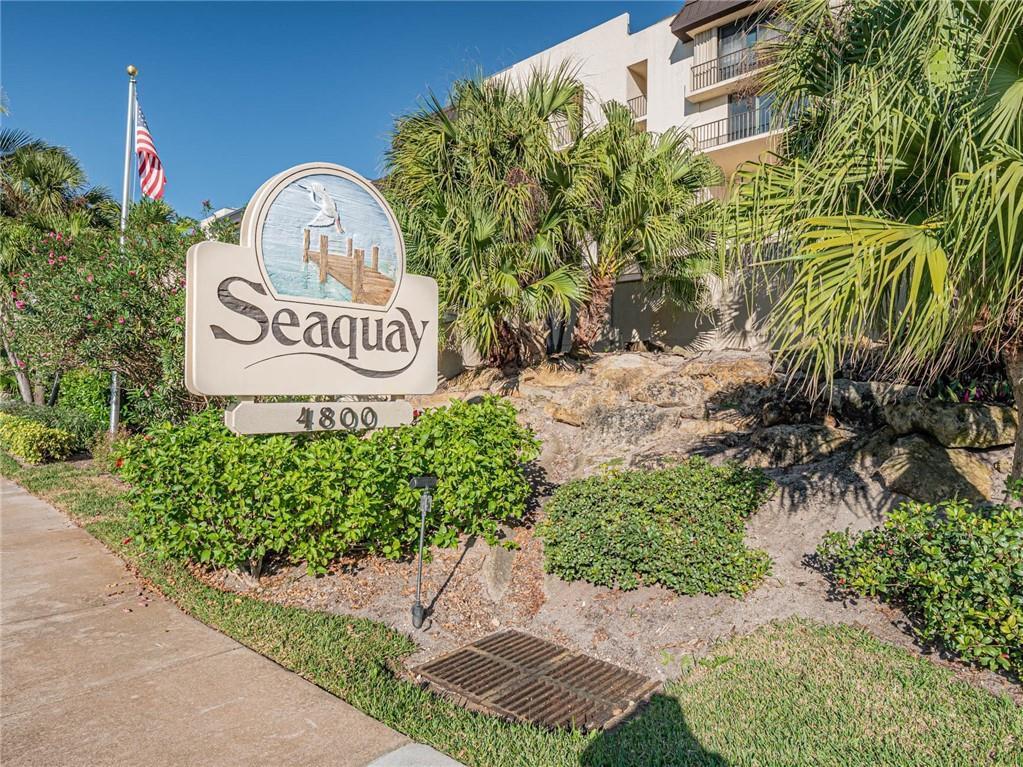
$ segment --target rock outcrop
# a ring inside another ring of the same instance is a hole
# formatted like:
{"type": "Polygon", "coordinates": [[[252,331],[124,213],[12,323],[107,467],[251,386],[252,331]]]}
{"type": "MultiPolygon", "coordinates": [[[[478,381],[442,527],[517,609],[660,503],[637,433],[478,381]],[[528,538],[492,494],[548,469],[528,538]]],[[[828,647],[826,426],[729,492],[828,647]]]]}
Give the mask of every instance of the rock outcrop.
{"type": "Polygon", "coordinates": [[[928,434],[944,447],[985,449],[1013,444],[1018,426],[1015,410],[1007,406],[994,404],[943,403],[916,399],[887,406],[884,410],[886,421],[899,436],[916,432],[928,434]]]}
{"type": "Polygon", "coordinates": [[[445,383],[437,394],[413,400],[417,406],[439,406],[454,397],[469,399],[488,392],[507,396],[520,412],[520,419],[536,431],[543,443],[540,464],[552,482],[562,482],[607,468],[663,466],[695,453],[715,461],[733,459],[782,473],[830,461],[828,470],[856,471],[863,481],[918,500],[931,501],[956,495],[977,500],[1000,494],[1008,453],[1017,427],[1014,409],[996,405],[964,405],[923,400],[917,387],[838,379],[825,399],[811,401],[801,394],[797,381],[786,381],[774,373],[768,355],[728,351],[691,356],[645,352],[602,354],[584,363],[566,359],[521,371],[473,370],[445,383]]]}
{"type": "Polygon", "coordinates": [[[991,466],[969,451],[944,448],[918,435],[909,435],[896,441],[888,458],[881,465],[878,471],[890,490],[920,501],[933,503],[956,497],[978,502],[991,499],[994,492],[991,466]]]}

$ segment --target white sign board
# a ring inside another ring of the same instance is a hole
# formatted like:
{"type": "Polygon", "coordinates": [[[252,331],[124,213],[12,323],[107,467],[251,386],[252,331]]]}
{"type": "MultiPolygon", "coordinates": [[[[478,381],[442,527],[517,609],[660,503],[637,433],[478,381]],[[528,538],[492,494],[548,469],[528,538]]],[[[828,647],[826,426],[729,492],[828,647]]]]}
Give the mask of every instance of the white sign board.
{"type": "Polygon", "coordinates": [[[392,427],[413,422],[414,413],[411,403],[404,401],[353,401],[349,402],[240,403],[225,412],[225,425],[237,434],[254,434],[335,431],[360,431],[378,428],[392,427]]]}
{"type": "Polygon", "coordinates": [[[405,273],[404,242],[392,212],[379,191],[368,181],[342,166],[316,163],[294,167],[265,182],[246,207],[238,245],[206,241],[192,247],[187,255],[185,380],[192,393],[211,396],[351,394],[360,395],[433,393],[437,384],[438,294],[434,279],[405,273]]]}

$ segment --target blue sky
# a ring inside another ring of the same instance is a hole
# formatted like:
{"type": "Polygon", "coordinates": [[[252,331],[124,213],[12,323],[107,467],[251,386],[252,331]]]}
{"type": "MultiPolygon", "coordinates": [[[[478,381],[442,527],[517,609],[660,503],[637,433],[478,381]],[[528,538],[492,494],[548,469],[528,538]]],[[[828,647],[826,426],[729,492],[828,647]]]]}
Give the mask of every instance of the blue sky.
{"type": "Polygon", "coordinates": [[[224,2],[37,3],[0,1],[0,81],[10,113],[3,124],[69,148],[80,158],[91,181],[120,195],[127,82],[124,67],[131,62],[140,68],[139,97],[168,175],[167,200],[183,214],[198,215],[202,199],[210,198],[217,207],[242,205],[263,181],[291,165],[314,160],[336,161],[370,177],[379,176],[393,118],[411,109],[431,89],[443,94],[453,80],[480,70],[489,74],[626,11],[636,31],[679,10],[679,2],[484,2],[272,3],[224,2]]]}

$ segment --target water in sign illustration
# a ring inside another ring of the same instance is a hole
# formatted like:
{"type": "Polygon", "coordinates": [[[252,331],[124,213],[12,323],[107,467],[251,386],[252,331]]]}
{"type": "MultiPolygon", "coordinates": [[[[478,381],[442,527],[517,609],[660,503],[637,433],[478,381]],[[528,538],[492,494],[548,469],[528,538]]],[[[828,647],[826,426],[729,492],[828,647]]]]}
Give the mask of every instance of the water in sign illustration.
{"type": "Polygon", "coordinates": [[[264,267],[274,290],[281,296],[382,306],[387,303],[394,289],[398,268],[394,230],[385,211],[367,191],[348,179],[334,175],[318,174],[297,179],[284,188],[272,203],[262,228],[262,254],[264,267]]]}

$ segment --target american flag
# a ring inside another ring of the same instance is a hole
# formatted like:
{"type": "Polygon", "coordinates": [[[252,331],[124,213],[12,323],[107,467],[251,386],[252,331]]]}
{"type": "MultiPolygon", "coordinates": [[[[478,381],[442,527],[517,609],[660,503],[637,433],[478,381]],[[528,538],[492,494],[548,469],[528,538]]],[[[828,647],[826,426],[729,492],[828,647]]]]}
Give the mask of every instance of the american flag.
{"type": "Polygon", "coordinates": [[[138,169],[141,191],[145,196],[155,199],[161,199],[164,193],[164,189],[167,180],[146,121],[140,106],[136,101],[136,128],[135,149],[138,160],[138,169]]]}

